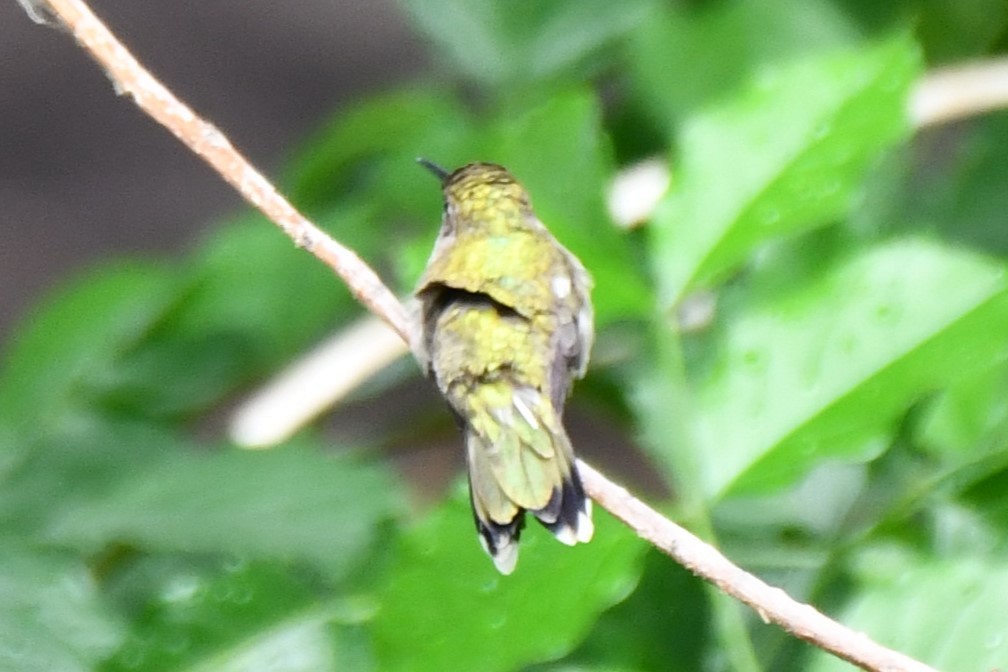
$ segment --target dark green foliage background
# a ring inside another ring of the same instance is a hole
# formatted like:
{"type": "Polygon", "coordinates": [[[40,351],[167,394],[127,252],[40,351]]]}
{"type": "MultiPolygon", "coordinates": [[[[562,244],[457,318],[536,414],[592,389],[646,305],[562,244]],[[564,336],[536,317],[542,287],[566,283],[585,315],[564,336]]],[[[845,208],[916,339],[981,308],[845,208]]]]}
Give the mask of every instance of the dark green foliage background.
{"type": "MultiPolygon", "coordinates": [[[[542,217],[595,276],[600,354],[586,384],[594,413],[620,421],[675,496],[657,504],[750,570],[888,645],[943,669],[976,670],[1008,667],[1008,486],[1008,278],[1005,274],[1008,116],[1001,114],[915,134],[905,116],[907,93],[928,66],[996,53],[1008,45],[1008,6],[998,0],[866,2],[855,0],[665,3],[654,0],[402,0],[402,9],[441,57],[442,77],[365,100],[338,115],[296,154],[280,184],[316,220],[380,269],[399,292],[409,290],[428,254],[440,207],[437,189],[412,160],[420,154],[452,166],[476,159],[502,162],[526,184],[542,217]],[[672,187],[644,229],[626,233],[612,226],[604,207],[605,188],[621,163],[655,154],[671,161],[672,187]],[[675,307],[699,291],[717,300],[711,324],[684,336],[675,329],[675,307]]],[[[411,489],[381,451],[410,435],[412,418],[388,417],[356,445],[338,445],[314,428],[270,452],[242,452],[221,438],[221,411],[329,332],[362,313],[331,274],[255,214],[222,224],[191,257],[163,262],[116,261],[72,280],[36,309],[3,350],[0,395],[0,670],[38,670],[840,670],[849,667],[781,634],[650,549],[601,510],[594,542],[569,550],[530,528],[516,575],[498,577],[476,544],[462,486],[419,512],[408,506],[411,489]]]]}

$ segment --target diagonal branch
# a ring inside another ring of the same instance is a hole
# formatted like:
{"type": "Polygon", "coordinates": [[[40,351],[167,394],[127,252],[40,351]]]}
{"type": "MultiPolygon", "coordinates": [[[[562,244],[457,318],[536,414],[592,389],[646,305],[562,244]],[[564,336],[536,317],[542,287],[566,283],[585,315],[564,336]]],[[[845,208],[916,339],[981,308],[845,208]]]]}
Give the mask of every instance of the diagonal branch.
{"type": "MultiPolygon", "coordinates": [[[[336,272],[360,302],[389,325],[407,343],[413,344],[415,332],[407,310],[364,262],[354,252],[331,239],[296,210],[231,144],[217,128],[197,115],[147,72],[81,0],[19,0],[36,20],[44,18],[66,29],[106,72],[119,93],[132,97],[141,109],[171,131],[194,152],[205,160],[251,204],[273,221],[299,246],[308,250],[336,272]]],[[[735,566],[717,550],[655,511],[581,460],[578,464],[586,489],[597,502],[637,532],[642,537],[705,580],[753,608],[765,621],[776,623],[789,632],[864,669],[877,672],[934,672],[930,667],[871,641],[866,635],[851,630],[735,566]]]]}
{"type": "Polygon", "coordinates": [[[83,2],[70,0],[20,0],[34,20],[56,20],[71,33],[79,44],[105,71],[118,94],[132,97],[142,110],[171,132],[196,154],[208,163],[251,204],[282,229],[297,245],[309,251],[337,273],[358,300],[373,313],[383,319],[405,342],[412,345],[410,320],[405,308],[374,272],[352,251],[331,238],[296,210],[232,145],[214,125],[198,116],[146,70],[83,2]]]}

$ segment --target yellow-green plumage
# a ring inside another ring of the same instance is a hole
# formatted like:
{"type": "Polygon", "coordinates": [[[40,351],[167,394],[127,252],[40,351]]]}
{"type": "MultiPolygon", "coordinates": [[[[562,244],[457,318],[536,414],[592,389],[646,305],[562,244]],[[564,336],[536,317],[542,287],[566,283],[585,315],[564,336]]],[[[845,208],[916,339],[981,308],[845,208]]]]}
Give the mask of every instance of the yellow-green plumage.
{"type": "Polygon", "coordinates": [[[572,378],[584,375],[592,339],[591,282],[582,265],[548,231],[534,215],[526,192],[504,168],[491,164],[470,164],[442,177],[446,208],[441,231],[417,292],[423,308],[423,344],[429,372],[459,418],[465,433],[473,510],[481,540],[502,573],[510,573],[517,558],[517,544],[525,510],[529,510],[565,543],[589,540],[592,533],[590,507],[580,483],[571,446],[561,423],[562,411],[572,378]]]}

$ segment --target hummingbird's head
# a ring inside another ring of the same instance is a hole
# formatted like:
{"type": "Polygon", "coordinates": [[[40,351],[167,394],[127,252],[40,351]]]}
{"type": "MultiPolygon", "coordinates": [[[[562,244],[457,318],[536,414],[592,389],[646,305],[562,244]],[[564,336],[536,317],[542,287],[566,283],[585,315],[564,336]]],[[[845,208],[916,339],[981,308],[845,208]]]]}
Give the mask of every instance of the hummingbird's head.
{"type": "Polygon", "coordinates": [[[457,229],[466,228],[483,230],[496,228],[511,229],[521,225],[532,212],[528,193],[504,167],[490,163],[471,163],[450,172],[422,158],[419,162],[441,179],[445,206],[445,224],[457,229]]]}

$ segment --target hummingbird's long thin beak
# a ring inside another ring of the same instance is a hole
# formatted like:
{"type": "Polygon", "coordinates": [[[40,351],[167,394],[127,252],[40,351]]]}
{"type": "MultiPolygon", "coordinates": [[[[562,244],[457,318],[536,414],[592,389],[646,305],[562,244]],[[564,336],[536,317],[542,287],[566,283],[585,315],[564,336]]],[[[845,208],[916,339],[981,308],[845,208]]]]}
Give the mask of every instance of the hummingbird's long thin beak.
{"type": "Polygon", "coordinates": [[[435,163],[425,158],[419,157],[416,160],[418,164],[429,170],[432,173],[439,178],[442,184],[450,177],[451,172],[447,170],[435,163]]]}

